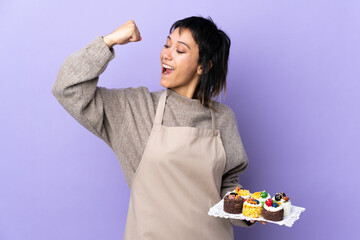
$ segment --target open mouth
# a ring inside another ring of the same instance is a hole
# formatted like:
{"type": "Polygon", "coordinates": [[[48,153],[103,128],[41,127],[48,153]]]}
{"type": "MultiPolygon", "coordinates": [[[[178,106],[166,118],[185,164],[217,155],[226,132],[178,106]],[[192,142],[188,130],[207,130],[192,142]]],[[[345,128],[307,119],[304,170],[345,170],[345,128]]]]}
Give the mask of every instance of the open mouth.
{"type": "Polygon", "coordinates": [[[176,70],[172,67],[168,65],[164,64],[162,64],[162,74],[164,75],[168,75],[175,71],[176,70]]]}

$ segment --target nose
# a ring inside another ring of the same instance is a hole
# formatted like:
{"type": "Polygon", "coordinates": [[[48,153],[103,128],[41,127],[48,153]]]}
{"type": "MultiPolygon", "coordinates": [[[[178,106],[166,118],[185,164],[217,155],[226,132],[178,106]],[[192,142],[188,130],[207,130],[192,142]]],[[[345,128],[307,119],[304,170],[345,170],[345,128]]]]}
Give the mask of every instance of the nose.
{"type": "Polygon", "coordinates": [[[169,48],[165,49],[167,48],[164,48],[163,57],[164,59],[171,60],[172,58],[171,49],[169,48]]]}

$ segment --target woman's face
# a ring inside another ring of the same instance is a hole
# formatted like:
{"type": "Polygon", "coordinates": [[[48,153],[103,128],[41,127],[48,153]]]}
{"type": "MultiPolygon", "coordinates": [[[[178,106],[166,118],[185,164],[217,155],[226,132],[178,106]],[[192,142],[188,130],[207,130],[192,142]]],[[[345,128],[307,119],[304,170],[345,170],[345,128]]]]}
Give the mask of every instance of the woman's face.
{"type": "Polygon", "coordinates": [[[161,77],[161,84],[163,87],[170,88],[182,95],[192,98],[193,94],[195,91],[201,71],[200,65],[198,64],[199,54],[199,50],[198,46],[193,38],[190,30],[183,28],[180,36],[178,27],[166,38],[166,43],[163,48],[160,55],[161,65],[162,70],[161,77]],[[170,65],[171,69],[165,68],[170,65]]]}

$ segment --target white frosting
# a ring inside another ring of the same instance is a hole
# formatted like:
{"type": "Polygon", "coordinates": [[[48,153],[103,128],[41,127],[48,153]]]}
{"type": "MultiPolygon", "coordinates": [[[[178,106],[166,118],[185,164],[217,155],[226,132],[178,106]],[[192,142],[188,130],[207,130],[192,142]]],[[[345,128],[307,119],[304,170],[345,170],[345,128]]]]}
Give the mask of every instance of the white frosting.
{"type": "MultiPolygon", "coordinates": [[[[289,214],[290,216],[291,210],[291,201],[289,200],[285,202],[284,198],[283,200],[282,198],[279,202],[281,203],[281,207],[282,205],[284,209],[284,217],[288,216],[289,214]]],[[[271,198],[276,202],[275,197],[271,198]]]]}
{"type": "MultiPolygon", "coordinates": [[[[284,206],[280,205],[277,207],[276,208],[271,206],[270,207],[265,204],[264,203],[264,208],[268,211],[272,212],[281,211],[279,210],[283,209],[283,207],[284,206]]],[[[284,213],[285,213],[285,209],[284,209],[284,213]]]]}
{"type": "Polygon", "coordinates": [[[260,195],[260,198],[258,200],[261,202],[265,202],[266,200],[271,198],[270,194],[268,194],[266,198],[262,198],[260,195]]]}
{"type": "Polygon", "coordinates": [[[280,204],[282,205],[280,206],[283,206],[284,210],[284,217],[290,215],[291,211],[291,201],[289,200],[280,204]]]}
{"type": "Polygon", "coordinates": [[[286,205],[291,205],[291,201],[289,200],[285,202],[282,198],[280,202],[282,203],[280,204],[286,206],[284,205],[288,206],[286,205]]]}

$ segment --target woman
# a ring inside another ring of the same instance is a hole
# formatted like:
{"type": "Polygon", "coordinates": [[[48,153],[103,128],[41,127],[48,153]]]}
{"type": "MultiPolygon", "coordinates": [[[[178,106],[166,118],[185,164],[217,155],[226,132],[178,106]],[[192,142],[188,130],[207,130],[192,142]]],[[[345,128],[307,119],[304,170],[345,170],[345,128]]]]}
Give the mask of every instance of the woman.
{"type": "MultiPolygon", "coordinates": [[[[227,35],[216,27],[211,18],[191,17],[177,21],[173,24],[160,55],[161,73],[161,85],[167,89],[151,93],[146,87],[118,89],[109,89],[97,86],[99,76],[115,56],[113,46],[142,41],[140,33],[134,21],[129,21],[105,37],[98,36],[86,47],[70,55],[61,66],[52,92],[63,107],[86,128],[105,141],[114,151],[120,163],[131,192],[124,239],[166,239],[170,237],[177,239],[233,239],[233,224],[240,226],[249,226],[253,223],[212,217],[207,215],[209,208],[218,202],[228,192],[239,186],[238,175],[246,169],[248,162],[237,128],[236,119],[232,110],[223,104],[212,100],[225,88],[230,41],[227,35]]],[[[142,67],[136,65],[136,72],[142,67]]]]}

